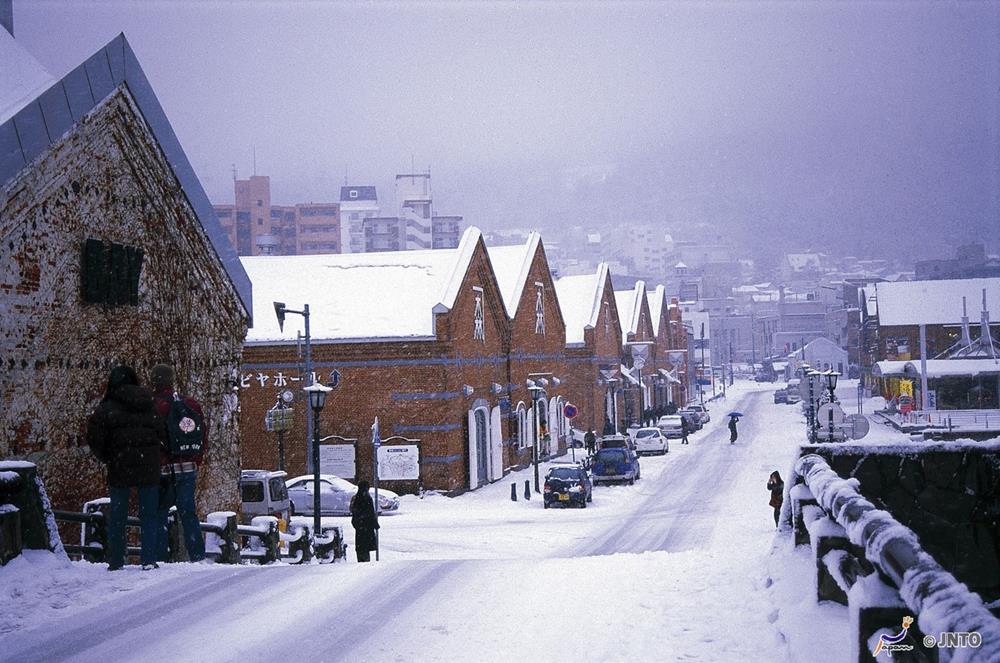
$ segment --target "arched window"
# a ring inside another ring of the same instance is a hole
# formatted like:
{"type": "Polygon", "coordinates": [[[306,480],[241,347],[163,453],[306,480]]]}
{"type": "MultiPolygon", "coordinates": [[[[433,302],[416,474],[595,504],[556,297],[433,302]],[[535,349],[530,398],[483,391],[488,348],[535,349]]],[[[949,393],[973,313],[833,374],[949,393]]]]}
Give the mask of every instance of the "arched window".
{"type": "Polygon", "coordinates": [[[522,401],[518,403],[516,410],[517,428],[518,448],[523,449],[527,446],[528,436],[528,414],[524,402],[522,401]]]}

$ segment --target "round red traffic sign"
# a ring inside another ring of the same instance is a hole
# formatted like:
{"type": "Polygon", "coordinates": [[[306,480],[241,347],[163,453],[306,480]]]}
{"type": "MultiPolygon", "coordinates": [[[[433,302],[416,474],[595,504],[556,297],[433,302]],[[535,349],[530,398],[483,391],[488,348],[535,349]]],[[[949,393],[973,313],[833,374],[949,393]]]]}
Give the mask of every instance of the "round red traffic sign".
{"type": "Polygon", "coordinates": [[[577,407],[571,403],[567,403],[564,407],[563,412],[564,416],[568,419],[572,419],[576,417],[579,413],[577,407]]]}

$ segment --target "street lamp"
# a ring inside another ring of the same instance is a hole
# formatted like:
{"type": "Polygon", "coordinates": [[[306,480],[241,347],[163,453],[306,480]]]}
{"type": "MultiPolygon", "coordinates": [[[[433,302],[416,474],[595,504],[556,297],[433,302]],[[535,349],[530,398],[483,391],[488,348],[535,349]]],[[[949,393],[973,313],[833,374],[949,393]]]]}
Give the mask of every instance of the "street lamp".
{"type": "Polygon", "coordinates": [[[533,406],[534,433],[533,456],[534,484],[534,489],[536,493],[540,493],[539,482],[539,455],[540,431],[540,421],[539,402],[545,395],[545,389],[537,383],[540,381],[529,379],[525,382],[531,395],[533,406]]]}
{"type": "Polygon", "coordinates": [[[318,383],[314,383],[302,389],[308,394],[310,407],[313,413],[313,432],[312,445],[313,467],[314,516],[313,533],[314,538],[320,535],[321,529],[320,470],[319,448],[320,442],[320,413],[325,406],[326,396],[333,389],[318,383]]]}
{"type": "Polygon", "coordinates": [[[290,390],[285,390],[278,394],[275,405],[265,413],[265,426],[266,430],[277,433],[278,449],[278,470],[285,471],[285,457],[284,434],[291,429],[294,409],[288,405],[293,401],[294,395],[290,390]]]}
{"type": "MultiPolygon", "coordinates": [[[[279,326],[279,331],[283,332],[283,327],[286,314],[291,313],[304,316],[305,367],[305,371],[307,376],[307,380],[312,384],[312,375],[310,321],[310,312],[309,305],[305,304],[302,310],[296,310],[288,309],[285,303],[275,301],[273,304],[279,326]]],[[[307,417],[307,440],[313,436],[312,425],[312,420],[307,417]]],[[[315,465],[316,457],[311,458],[307,458],[307,466],[311,462],[315,465]]],[[[309,448],[307,445],[307,457],[309,448]]]]}
{"type": "Polygon", "coordinates": [[[831,369],[822,373],[825,380],[827,389],[829,390],[828,423],[828,441],[834,441],[833,434],[834,425],[833,421],[834,417],[833,406],[835,402],[835,389],[838,381],[839,373],[831,369]]]}

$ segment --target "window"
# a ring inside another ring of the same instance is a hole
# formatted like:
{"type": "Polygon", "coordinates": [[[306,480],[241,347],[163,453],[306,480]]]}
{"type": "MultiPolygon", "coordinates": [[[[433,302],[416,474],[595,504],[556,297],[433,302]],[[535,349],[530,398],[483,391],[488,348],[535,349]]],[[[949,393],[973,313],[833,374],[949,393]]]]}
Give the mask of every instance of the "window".
{"type": "Polygon", "coordinates": [[[257,220],[257,225],[262,226],[263,224],[263,219],[264,218],[260,217],[257,220]]]}
{"type": "Polygon", "coordinates": [[[259,200],[256,200],[256,205],[259,207],[261,207],[263,202],[261,199],[257,199],[259,200]]]}
{"type": "Polygon", "coordinates": [[[264,487],[262,482],[255,481],[241,483],[241,498],[243,503],[247,503],[264,502],[264,487]]]}
{"type": "Polygon", "coordinates": [[[528,439],[528,417],[524,402],[522,401],[518,403],[516,410],[517,425],[518,447],[520,449],[526,448],[528,439]]]}
{"type": "Polygon", "coordinates": [[[85,303],[98,303],[112,306],[125,305],[137,306],[139,302],[138,292],[144,254],[142,250],[134,247],[105,242],[95,239],[87,239],[84,244],[81,291],[82,298],[85,303]]]}
{"type": "Polygon", "coordinates": [[[605,301],[604,304],[604,333],[605,339],[609,338],[610,332],[610,307],[609,302],[605,301]]]}
{"type": "Polygon", "coordinates": [[[284,480],[280,477],[272,477],[269,481],[269,490],[272,502],[279,502],[288,499],[288,494],[284,480]]]}
{"type": "Polygon", "coordinates": [[[349,192],[349,198],[353,199],[357,199],[359,194],[357,190],[352,188],[349,192]]]}

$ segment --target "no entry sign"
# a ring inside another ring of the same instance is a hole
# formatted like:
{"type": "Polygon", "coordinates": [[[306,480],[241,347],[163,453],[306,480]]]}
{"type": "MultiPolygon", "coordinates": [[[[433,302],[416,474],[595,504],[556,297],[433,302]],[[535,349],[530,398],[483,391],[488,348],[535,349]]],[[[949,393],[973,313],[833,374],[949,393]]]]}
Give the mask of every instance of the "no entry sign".
{"type": "Polygon", "coordinates": [[[577,407],[571,403],[567,403],[564,407],[563,412],[564,416],[568,419],[572,419],[576,417],[579,413],[577,407]]]}

